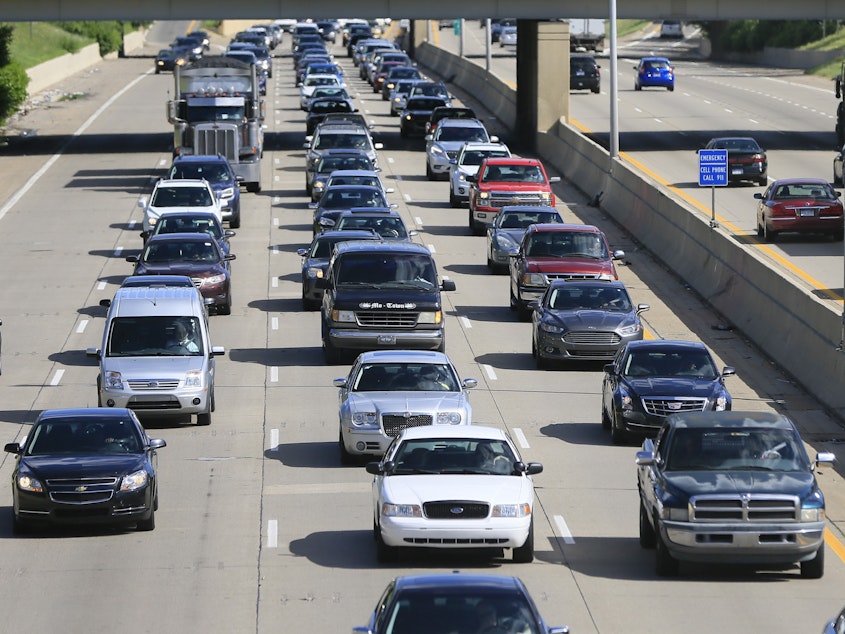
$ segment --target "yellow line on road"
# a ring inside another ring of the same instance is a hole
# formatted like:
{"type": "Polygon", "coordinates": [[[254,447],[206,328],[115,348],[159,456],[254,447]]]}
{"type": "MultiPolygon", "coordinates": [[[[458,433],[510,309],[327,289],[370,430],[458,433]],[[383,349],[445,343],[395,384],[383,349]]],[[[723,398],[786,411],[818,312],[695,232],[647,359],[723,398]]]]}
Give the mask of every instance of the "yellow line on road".
{"type": "Polygon", "coordinates": [[[845,546],[828,527],[825,528],[824,539],[827,544],[844,563],[845,561],[845,546]]]}

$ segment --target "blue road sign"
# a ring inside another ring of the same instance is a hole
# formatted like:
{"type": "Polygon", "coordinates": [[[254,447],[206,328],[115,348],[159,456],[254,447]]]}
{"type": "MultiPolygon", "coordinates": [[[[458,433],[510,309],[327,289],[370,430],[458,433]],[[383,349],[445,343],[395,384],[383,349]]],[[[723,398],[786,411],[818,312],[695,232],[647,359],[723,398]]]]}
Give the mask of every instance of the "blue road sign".
{"type": "Polygon", "coordinates": [[[721,149],[703,149],[699,151],[699,186],[728,186],[727,154],[727,150],[721,149]]]}

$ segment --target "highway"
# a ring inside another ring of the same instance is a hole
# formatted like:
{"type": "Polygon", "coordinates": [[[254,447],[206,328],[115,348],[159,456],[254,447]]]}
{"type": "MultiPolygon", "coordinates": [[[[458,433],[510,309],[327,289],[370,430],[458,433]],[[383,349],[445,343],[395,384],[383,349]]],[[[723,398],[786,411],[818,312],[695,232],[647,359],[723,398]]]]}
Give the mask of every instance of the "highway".
{"type": "MultiPolygon", "coordinates": [[[[47,531],[19,537],[11,533],[9,488],[0,493],[2,630],[113,632],[346,632],[364,623],[390,577],[406,573],[459,570],[518,575],[524,580],[549,624],[569,625],[573,634],[819,631],[845,600],[845,482],[839,469],[820,474],[830,515],[826,577],[802,581],[796,567],[755,570],[684,565],[678,579],[661,579],[654,574],[654,553],[639,548],[634,446],[613,446],[599,419],[601,364],[579,364],[551,371],[536,371],[530,352],[530,327],[508,310],[507,276],[492,276],[485,266],[485,239],[469,236],[465,211],[449,208],[447,183],[426,181],[421,140],[400,139],[397,120],[343,58],[359,108],[373,120],[386,182],[405,219],[434,254],[442,276],[455,280],[457,291],[446,294],[448,353],[462,375],[480,381],[471,395],[476,422],[505,428],[519,441],[524,458],[545,464],[537,477],[536,558],[532,565],[451,553],[409,553],[392,566],[377,565],[372,537],[371,479],[361,467],[341,467],[337,447],[337,395],[331,379],[345,375],[349,365],[326,366],[321,355],[319,315],[301,311],[298,248],[310,243],[311,212],[304,189],[304,114],[299,110],[287,40],[279,47],[268,95],[262,193],[242,195],[242,224],[233,240],[233,314],[211,317],[213,343],[227,348],[217,365],[216,412],[209,428],[178,422],[146,422],[150,434],[168,441],[159,454],[160,502],[155,532],[87,529],[47,531]]],[[[139,199],[170,162],[171,133],[163,112],[173,77],[154,74],[151,57],[110,60],[59,85],[80,97],[41,105],[16,124],[32,131],[0,152],[4,183],[0,193],[0,267],[5,273],[0,314],[3,324],[0,430],[4,444],[22,438],[41,409],[96,405],[96,367],[84,349],[100,345],[105,312],[97,302],[111,296],[132,267],[124,258],[141,248],[139,199]]],[[[813,450],[843,451],[843,429],[737,332],[723,329],[704,303],[565,181],[556,191],[565,220],[598,224],[628,257],[619,274],[636,302],[651,304],[645,316],[651,337],[702,339],[738,375],[727,380],[737,409],[784,411],[798,422],[813,450]]],[[[0,456],[0,482],[10,483],[12,455],[0,456]]],[[[507,136],[480,104],[474,104],[490,124],[491,133],[507,136]]],[[[653,130],[654,120],[644,117],[643,131],[653,130]]],[[[666,104],[666,95],[642,94],[666,104]]]]}
{"type": "MultiPolygon", "coordinates": [[[[647,175],[689,203],[708,219],[713,211],[711,189],[698,187],[698,158],[696,151],[714,136],[752,136],[768,151],[769,179],[812,176],[833,179],[832,162],[837,151],[834,131],[836,104],[832,81],[788,69],[750,67],[708,62],[698,54],[699,35],[687,26],[688,40],[661,40],[652,29],[621,39],[618,46],[618,107],[620,151],[622,158],[638,165],[647,175]],[[634,66],[640,57],[651,55],[665,56],[674,62],[677,83],[673,93],[657,87],[634,92],[634,66]]],[[[757,247],[787,274],[826,297],[843,300],[843,244],[824,237],[787,235],[774,244],[762,244],[757,247]]],[[[597,58],[602,68],[602,92],[570,91],[570,123],[605,147],[609,147],[610,113],[610,62],[606,52],[597,58]]],[[[764,189],[749,182],[715,191],[715,211],[718,222],[742,243],[756,243],[756,201],[752,195],[764,189]]],[[[476,21],[466,21],[463,53],[485,67],[485,32],[476,21]]],[[[516,59],[512,49],[492,45],[491,72],[512,83],[516,79],[516,59]]],[[[451,29],[433,30],[431,42],[457,54],[460,40],[451,29]]]]}

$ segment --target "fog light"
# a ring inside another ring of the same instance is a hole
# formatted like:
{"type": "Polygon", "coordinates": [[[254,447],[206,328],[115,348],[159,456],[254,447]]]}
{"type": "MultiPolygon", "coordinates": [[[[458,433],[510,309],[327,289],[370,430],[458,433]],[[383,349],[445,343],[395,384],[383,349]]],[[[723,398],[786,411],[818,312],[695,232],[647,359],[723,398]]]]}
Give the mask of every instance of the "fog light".
{"type": "Polygon", "coordinates": [[[366,447],[365,443],[361,441],[360,441],[356,443],[356,449],[359,451],[363,451],[366,447]]]}
{"type": "Polygon", "coordinates": [[[106,401],[106,405],[109,407],[113,407],[115,406],[115,402],[113,399],[109,399],[106,401]]]}
{"type": "Polygon", "coordinates": [[[194,405],[198,405],[201,403],[201,399],[199,398],[195,398],[192,400],[192,404],[194,405]]]}

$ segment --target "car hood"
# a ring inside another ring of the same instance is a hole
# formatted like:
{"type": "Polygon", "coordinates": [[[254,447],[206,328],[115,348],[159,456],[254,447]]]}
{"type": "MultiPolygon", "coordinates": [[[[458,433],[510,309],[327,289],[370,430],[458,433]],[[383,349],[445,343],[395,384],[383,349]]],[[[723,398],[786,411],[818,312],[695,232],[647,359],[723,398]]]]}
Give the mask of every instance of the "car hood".
{"type": "Polygon", "coordinates": [[[155,263],[140,263],[135,273],[138,275],[144,274],[148,275],[165,274],[186,275],[190,277],[203,277],[213,275],[223,274],[225,270],[221,264],[210,266],[208,262],[189,262],[173,261],[175,262],[155,263]]]}
{"type": "Polygon", "coordinates": [[[220,219],[220,213],[219,206],[215,204],[211,206],[202,205],[194,206],[160,207],[147,207],[147,214],[151,217],[157,218],[168,213],[204,212],[210,212],[215,214],[220,219]]]}
{"type": "Polygon", "coordinates": [[[515,503],[523,501],[533,502],[533,484],[529,477],[521,476],[454,474],[417,474],[388,476],[382,478],[382,492],[384,499],[404,503],[420,503],[448,499],[466,501],[486,501],[490,503],[515,503]]]}
{"type": "Polygon", "coordinates": [[[384,391],[380,392],[349,393],[347,401],[349,407],[356,411],[365,411],[374,410],[378,412],[441,412],[462,410],[467,405],[465,395],[461,392],[416,391],[408,393],[395,391],[384,391]]]}
{"type": "Polygon", "coordinates": [[[657,377],[635,378],[627,377],[626,381],[637,394],[641,397],[652,395],[667,396],[677,396],[704,397],[709,395],[720,384],[718,380],[697,379],[692,377],[657,377]]]}
{"type": "Polygon", "coordinates": [[[396,287],[381,289],[368,286],[364,287],[339,285],[334,290],[334,304],[336,309],[349,310],[385,311],[396,310],[398,305],[403,310],[429,311],[441,309],[440,292],[438,288],[434,288],[427,290],[409,287],[403,288],[396,287]]]}
{"type": "Polygon", "coordinates": [[[580,309],[574,310],[548,311],[546,321],[564,326],[568,330],[579,330],[612,331],[622,325],[635,322],[632,313],[598,310],[580,309]]]}
{"type": "Polygon", "coordinates": [[[522,192],[532,192],[539,191],[550,192],[551,188],[548,184],[540,182],[505,182],[487,181],[479,183],[479,188],[485,191],[522,192]]]}
{"type": "Polygon", "coordinates": [[[732,495],[746,493],[793,495],[803,499],[815,488],[813,474],[805,472],[790,472],[738,470],[728,471],[689,471],[663,472],[667,486],[677,492],[682,492],[688,495],[732,495]]]}
{"type": "Polygon", "coordinates": [[[205,357],[201,355],[163,355],[161,356],[142,356],[130,357],[115,356],[103,357],[103,371],[115,371],[120,372],[123,380],[145,379],[152,377],[163,379],[167,377],[175,377],[181,380],[185,374],[191,371],[202,371],[204,367],[205,357]]]}
{"type": "Polygon", "coordinates": [[[519,245],[524,235],[526,230],[522,228],[509,228],[505,229],[499,228],[495,230],[495,233],[498,237],[504,235],[511,239],[516,245],[519,245]]]}
{"type": "Polygon", "coordinates": [[[45,480],[61,478],[62,479],[108,477],[118,477],[144,468],[146,461],[146,454],[113,454],[95,455],[77,454],[70,456],[66,455],[58,456],[30,456],[22,459],[22,463],[41,479],[45,480]]]}
{"type": "Polygon", "coordinates": [[[478,165],[465,165],[461,164],[458,168],[460,172],[464,174],[469,176],[473,176],[477,174],[480,166],[478,165]]]}
{"type": "Polygon", "coordinates": [[[598,260],[590,258],[570,257],[534,257],[530,256],[525,258],[525,272],[553,273],[560,274],[570,273],[581,275],[615,275],[613,264],[608,260],[598,260]]]}

